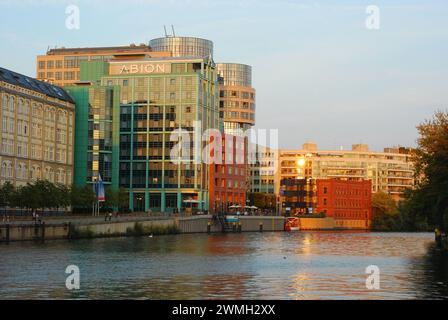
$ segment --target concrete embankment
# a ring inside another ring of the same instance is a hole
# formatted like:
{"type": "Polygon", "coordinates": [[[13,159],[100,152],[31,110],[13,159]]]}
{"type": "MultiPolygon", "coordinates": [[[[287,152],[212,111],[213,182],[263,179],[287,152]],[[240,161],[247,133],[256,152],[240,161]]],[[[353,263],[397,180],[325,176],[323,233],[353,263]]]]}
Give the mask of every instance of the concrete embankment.
{"type": "MultiPolygon", "coordinates": [[[[128,219],[124,221],[117,220],[107,221],[98,220],[94,221],[91,219],[63,222],[61,220],[39,224],[6,224],[0,225],[0,242],[19,241],[41,241],[57,239],[67,239],[124,236],[136,236],[150,234],[158,235],[163,234],[190,233],[211,233],[222,232],[222,227],[220,222],[209,215],[202,216],[180,217],[168,216],[170,217],[150,217],[135,219],[128,219]]],[[[234,230],[243,232],[266,231],[284,231],[284,218],[275,216],[241,216],[235,224],[234,230]]]]}

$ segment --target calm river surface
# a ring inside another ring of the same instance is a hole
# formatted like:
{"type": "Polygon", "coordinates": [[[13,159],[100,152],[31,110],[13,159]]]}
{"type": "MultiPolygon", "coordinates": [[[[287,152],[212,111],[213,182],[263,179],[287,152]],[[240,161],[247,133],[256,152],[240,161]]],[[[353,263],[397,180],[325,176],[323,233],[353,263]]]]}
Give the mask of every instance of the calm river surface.
{"type": "Polygon", "coordinates": [[[15,243],[0,245],[0,298],[7,299],[23,298],[28,299],[203,299],[383,299],[448,298],[448,258],[433,248],[434,236],[428,233],[367,233],[345,232],[312,232],[280,233],[254,233],[206,235],[202,234],[133,238],[122,238],[68,241],[50,241],[44,244],[32,243],[15,243]],[[68,265],[77,265],[80,270],[80,290],[74,292],[65,288],[65,270],[68,265]],[[380,290],[370,290],[366,288],[366,268],[369,264],[380,267],[380,290]]]}

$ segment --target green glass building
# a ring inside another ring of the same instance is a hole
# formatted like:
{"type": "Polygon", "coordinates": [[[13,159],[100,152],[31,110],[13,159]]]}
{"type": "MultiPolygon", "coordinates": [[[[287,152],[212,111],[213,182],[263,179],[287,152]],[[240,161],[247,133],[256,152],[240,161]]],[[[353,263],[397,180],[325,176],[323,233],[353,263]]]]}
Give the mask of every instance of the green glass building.
{"type": "Polygon", "coordinates": [[[115,187],[123,187],[129,191],[129,208],[133,211],[145,211],[149,210],[167,212],[188,207],[196,207],[203,210],[208,210],[208,165],[201,161],[201,150],[208,142],[200,139],[204,131],[211,128],[222,129],[222,121],[219,117],[219,101],[217,75],[214,63],[211,58],[187,57],[171,57],[167,58],[150,58],[135,60],[118,59],[107,62],[92,61],[81,63],[81,80],[86,83],[66,89],[75,99],[77,108],[76,123],[75,169],[76,183],[90,182],[96,172],[100,173],[104,180],[115,187]],[[183,141],[182,160],[170,157],[179,139],[172,133],[180,128],[190,137],[190,143],[183,141]],[[185,159],[185,154],[191,155],[185,159]]]}
{"type": "Polygon", "coordinates": [[[119,87],[84,84],[80,84],[76,86],[65,87],[66,91],[71,95],[76,104],[75,129],[74,178],[73,182],[75,186],[82,186],[87,183],[91,183],[97,179],[100,173],[103,182],[114,190],[118,190],[119,186],[119,163],[114,159],[118,159],[119,153],[119,119],[120,115],[119,106],[119,87]]]}

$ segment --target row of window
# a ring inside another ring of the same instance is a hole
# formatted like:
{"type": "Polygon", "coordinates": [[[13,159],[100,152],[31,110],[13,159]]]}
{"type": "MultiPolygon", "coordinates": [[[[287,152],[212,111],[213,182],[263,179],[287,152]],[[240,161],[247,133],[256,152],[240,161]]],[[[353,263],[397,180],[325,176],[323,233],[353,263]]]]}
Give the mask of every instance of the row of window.
{"type": "Polygon", "coordinates": [[[219,186],[222,188],[226,188],[224,187],[231,188],[245,188],[245,181],[232,180],[228,179],[215,179],[215,186],[219,186]],[[227,184],[226,182],[227,180],[227,184]]]}
{"type": "Polygon", "coordinates": [[[78,70],[77,72],[73,71],[68,71],[64,72],[59,71],[55,72],[46,72],[48,73],[42,72],[38,72],[38,78],[41,79],[53,79],[58,81],[63,80],[79,80],[80,78],[80,73],[78,70]]]}
{"type": "Polygon", "coordinates": [[[244,112],[232,111],[224,111],[226,112],[220,111],[220,117],[226,119],[244,119],[251,120],[255,121],[255,114],[253,113],[244,112]]]}
{"type": "MultiPolygon", "coordinates": [[[[36,165],[31,166],[29,171],[25,163],[18,163],[16,166],[15,178],[18,179],[25,180],[30,179],[34,181],[40,179],[44,179],[49,181],[58,183],[65,184],[66,182],[71,183],[71,172],[66,172],[63,168],[59,168],[55,170],[51,167],[46,167],[43,173],[40,166],[36,165]]],[[[11,161],[3,161],[1,167],[1,177],[4,179],[13,179],[13,166],[11,161]]]]}
{"type": "MultiPolygon", "coordinates": [[[[45,110],[45,120],[56,121],[62,124],[66,124],[68,119],[69,126],[73,125],[73,114],[68,112],[64,110],[60,110],[56,111],[56,108],[52,107],[46,107],[44,108],[42,104],[32,103],[32,114],[33,118],[43,118],[45,110]]],[[[17,99],[13,96],[11,96],[4,94],[2,101],[2,108],[3,114],[8,112],[15,113],[15,109],[16,105],[18,114],[28,115],[30,110],[30,102],[27,100],[21,98],[17,99]]]]}
{"type": "Polygon", "coordinates": [[[220,108],[225,108],[248,109],[255,110],[255,103],[244,102],[234,101],[220,101],[220,108]]]}
{"type": "Polygon", "coordinates": [[[250,99],[254,100],[255,98],[255,94],[252,92],[241,91],[229,90],[220,90],[220,97],[223,98],[233,98],[250,99]]]}
{"type": "MultiPolygon", "coordinates": [[[[18,141],[16,144],[16,152],[14,152],[14,141],[6,138],[2,138],[1,150],[3,154],[12,156],[16,155],[17,156],[27,158],[29,157],[33,159],[42,160],[42,145],[31,144],[30,150],[30,154],[28,154],[28,142],[18,141]]],[[[54,161],[62,163],[66,163],[69,158],[69,164],[71,164],[71,152],[69,149],[68,153],[65,149],[55,148],[51,146],[45,146],[43,156],[44,154],[43,160],[48,161],[54,161]]]]}

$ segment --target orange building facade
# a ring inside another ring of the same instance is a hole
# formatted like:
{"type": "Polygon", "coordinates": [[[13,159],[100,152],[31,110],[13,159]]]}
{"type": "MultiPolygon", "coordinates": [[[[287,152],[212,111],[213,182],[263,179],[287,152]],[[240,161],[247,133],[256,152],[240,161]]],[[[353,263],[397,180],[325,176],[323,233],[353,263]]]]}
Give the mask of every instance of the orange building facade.
{"type": "Polygon", "coordinates": [[[368,229],[371,227],[372,217],[372,183],[370,180],[356,181],[348,181],[333,179],[316,179],[317,186],[316,191],[317,198],[316,211],[325,213],[327,217],[334,217],[336,227],[347,229],[368,229]]]}
{"type": "Polygon", "coordinates": [[[246,185],[247,165],[246,138],[235,136],[228,134],[224,134],[220,137],[211,137],[210,152],[211,161],[209,171],[209,211],[212,213],[228,212],[230,206],[235,205],[241,206],[242,210],[246,204],[246,185]]]}
{"type": "Polygon", "coordinates": [[[158,52],[154,51],[148,46],[144,44],[137,45],[133,44],[127,46],[103,47],[79,48],[65,48],[51,49],[44,55],[37,56],[36,71],[36,79],[60,86],[72,85],[80,80],[80,63],[83,61],[109,61],[113,59],[126,58],[139,59],[150,58],[171,57],[171,52],[158,52]]]}

